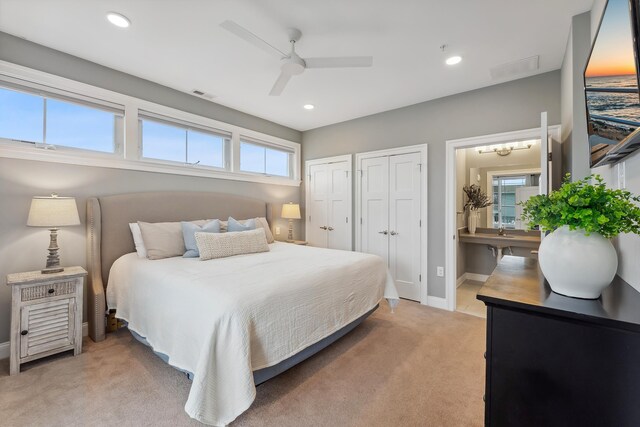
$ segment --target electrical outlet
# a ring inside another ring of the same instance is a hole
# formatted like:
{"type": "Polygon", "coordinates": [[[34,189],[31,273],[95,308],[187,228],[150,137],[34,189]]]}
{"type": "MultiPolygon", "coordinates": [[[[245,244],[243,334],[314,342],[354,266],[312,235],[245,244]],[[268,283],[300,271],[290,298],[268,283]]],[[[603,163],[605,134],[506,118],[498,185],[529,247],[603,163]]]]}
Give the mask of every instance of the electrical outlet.
{"type": "Polygon", "coordinates": [[[280,233],[281,231],[279,226],[277,226],[276,225],[275,230],[276,235],[280,235],[280,233]]]}
{"type": "Polygon", "coordinates": [[[437,269],[437,276],[440,277],[444,277],[444,267],[440,266],[438,266],[437,269]]]}

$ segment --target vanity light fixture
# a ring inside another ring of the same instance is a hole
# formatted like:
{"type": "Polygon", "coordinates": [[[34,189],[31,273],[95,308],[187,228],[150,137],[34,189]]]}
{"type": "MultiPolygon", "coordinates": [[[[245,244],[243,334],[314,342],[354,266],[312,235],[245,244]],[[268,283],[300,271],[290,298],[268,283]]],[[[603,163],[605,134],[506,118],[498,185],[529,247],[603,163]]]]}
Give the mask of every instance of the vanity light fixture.
{"type": "Polygon", "coordinates": [[[128,28],[131,24],[130,20],[125,16],[119,13],[115,12],[109,12],[106,16],[108,21],[114,25],[121,28],[128,28]]]}
{"type": "Polygon", "coordinates": [[[308,110],[312,110],[316,107],[312,104],[306,104],[302,107],[305,109],[308,110]]]}
{"type": "Polygon", "coordinates": [[[503,157],[508,155],[513,151],[530,149],[536,141],[524,141],[520,142],[478,147],[476,147],[478,154],[484,154],[495,153],[498,155],[503,157]]]}

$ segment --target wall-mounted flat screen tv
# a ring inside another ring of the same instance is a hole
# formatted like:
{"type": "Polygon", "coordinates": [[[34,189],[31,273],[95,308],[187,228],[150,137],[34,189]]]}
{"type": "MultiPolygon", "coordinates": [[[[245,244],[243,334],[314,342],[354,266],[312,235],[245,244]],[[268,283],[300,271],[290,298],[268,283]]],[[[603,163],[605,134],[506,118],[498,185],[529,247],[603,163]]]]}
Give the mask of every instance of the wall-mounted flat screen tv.
{"type": "Polygon", "coordinates": [[[584,75],[590,152],[591,156],[591,167],[616,163],[640,147],[640,97],[638,89],[639,77],[638,77],[640,49],[638,11],[640,7],[640,0],[608,0],[584,75]]]}

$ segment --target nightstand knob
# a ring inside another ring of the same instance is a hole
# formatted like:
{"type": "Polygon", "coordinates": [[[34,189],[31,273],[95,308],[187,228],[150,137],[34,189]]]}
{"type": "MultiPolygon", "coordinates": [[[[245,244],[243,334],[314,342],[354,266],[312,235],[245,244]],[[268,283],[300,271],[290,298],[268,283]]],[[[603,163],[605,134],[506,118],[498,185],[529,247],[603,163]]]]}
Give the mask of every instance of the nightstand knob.
{"type": "Polygon", "coordinates": [[[23,336],[28,334],[28,330],[22,330],[21,332],[21,336],[22,334],[23,336]]]}
{"type": "Polygon", "coordinates": [[[56,291],[52,288],[50,289],[48,289],[48,293],[51,294],[52,294],[56,291]]]}

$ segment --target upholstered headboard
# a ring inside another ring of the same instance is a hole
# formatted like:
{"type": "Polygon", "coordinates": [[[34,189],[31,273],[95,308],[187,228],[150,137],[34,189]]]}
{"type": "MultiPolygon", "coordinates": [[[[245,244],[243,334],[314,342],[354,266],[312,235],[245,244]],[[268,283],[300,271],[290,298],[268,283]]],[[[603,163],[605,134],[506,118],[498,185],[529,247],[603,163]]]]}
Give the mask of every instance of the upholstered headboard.
{"type": "Polygon", "coordinates": [[[271,207],[263,201],[227,194],[199,192],[151,192],[115,195],[88,199],[87,204],[87,264],[89,272],[88,283],[88,307],[89,335],[95,341],[102,341],[105,336],[105,290],[111,265],[122,255],[136,251],[128,223],[137,221],[154,222],[169,222],[185,220],[214,219],[225,219],[230,216],[239,219],[258,217],[266,217],[271,226],[271,207]]]}

